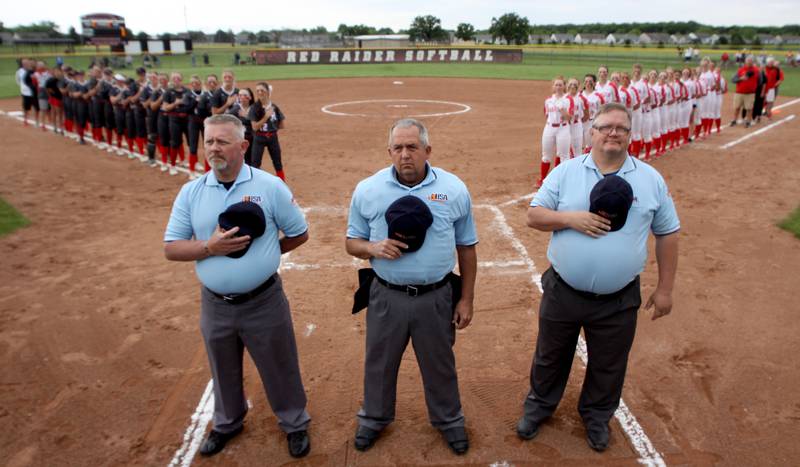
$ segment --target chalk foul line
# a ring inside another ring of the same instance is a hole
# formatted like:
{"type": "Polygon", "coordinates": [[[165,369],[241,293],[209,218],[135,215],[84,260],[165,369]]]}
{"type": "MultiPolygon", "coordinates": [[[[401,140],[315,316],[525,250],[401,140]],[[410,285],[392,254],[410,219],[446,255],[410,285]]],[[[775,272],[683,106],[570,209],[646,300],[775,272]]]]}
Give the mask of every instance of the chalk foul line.
{"type": "Polygon", "coordinates": [[[720,149],[728,149],[758,135],[762,134],[769,130],[785,123],[794,119],[796,115],[792,114],[765,127],[753,132],[746,135],[736,140],[730,142],[724,145],[720,146],[720,149]]]}
{"type": "Polygon", "coordinates": [[[213,380],[209,381],[198,405],[190,419],[190,424],[184,435],[182,444],[175,453],[168,467],[186,467],[190,466],[196,453],[197,452],[204,437],[205,431],[208,424],[212,417],[214,409],[214,403],[213,380]]]}

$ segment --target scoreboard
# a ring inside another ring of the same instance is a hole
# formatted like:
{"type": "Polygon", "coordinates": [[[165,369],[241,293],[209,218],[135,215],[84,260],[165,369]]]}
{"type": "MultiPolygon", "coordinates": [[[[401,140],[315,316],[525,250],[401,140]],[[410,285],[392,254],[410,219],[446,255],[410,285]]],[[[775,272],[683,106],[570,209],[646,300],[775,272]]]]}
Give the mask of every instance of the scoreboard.
{"type": "Polygon", "coordinates": [[[125,21],[123,17],[117,15],[106,13],[94,13],[81,16],[82,34],[87,43],[94,45],[119,45],[129,40],[128,32],[125,26],[125,21]]]}

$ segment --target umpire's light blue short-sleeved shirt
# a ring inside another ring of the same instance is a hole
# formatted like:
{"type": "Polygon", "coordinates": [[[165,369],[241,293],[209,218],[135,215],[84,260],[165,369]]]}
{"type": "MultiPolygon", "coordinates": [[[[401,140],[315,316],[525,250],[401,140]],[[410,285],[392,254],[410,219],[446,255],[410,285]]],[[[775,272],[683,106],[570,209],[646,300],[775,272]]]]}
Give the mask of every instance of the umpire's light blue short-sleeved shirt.
{"type": "MultiPolygon", "coordinates": [[[[629,156],[616,174],[626,180],[632,187],[634,200],[623,229],[595,238],[569,228],[553,232],[547,255],[550,262],[561,277],[575,289],[600,294],[606,294],[616,292],[633,280],[644,269],[647,257],[647,238],[650,230],[657,236],[674,233],[681,228],[673,201],[663,178],[652,166],[629,156]]],[[[530,205],[557,211],[589,211],[590,193],[595,184],[603,177],[590,154],[585,155],[563,162],[548,175],[539,191],[535,195],[530,205]]]]}
{"type": "Polygon", "coordinates": [[[403,254],[400,258],[392,260],[373,258],[370,261],[377,275],[389,282],[402,285],[413,284],[428,284],[438,282],[455,267],[455,247],[475,245],[478,240],[473,218],[471,200],[467,187],[458,177],[444,170],[426,164],[427,175],[422,182],[412,188],[399,183],[393,166],[384,169],[359,183],[354,191],[349,212],[347,237],[365,239],[371,241],[380,241],[388,238],[388,227],[384,215],[390,204],[400,197],[412,195],[422,199],[433,213],[434,222],[428,230],[422,247],[415,252],[403,254]]]}
{"type": "Polygon", "coordinates": [[[301,236],[308,228],[304,217],[287,186],[279,178],[244,164],[233,185],[228,191],[217,180],[213,171],[184,185],[175,199],[164,237],[165,242],[190,239],[205,240],[209,239],[218,225],[218,216],[231,205],[243,201],[255,202],[263,208],[266,221],[265,234],[252,241],[249,249],[245,255],[237,259],[224,256],[212,256],[196,262],[196,272],[200,281],[209,289],[220,294],[232,294],[248,292],[262,283],[276,272],[280,263],[279,230],[289,237],[301,236]]]}

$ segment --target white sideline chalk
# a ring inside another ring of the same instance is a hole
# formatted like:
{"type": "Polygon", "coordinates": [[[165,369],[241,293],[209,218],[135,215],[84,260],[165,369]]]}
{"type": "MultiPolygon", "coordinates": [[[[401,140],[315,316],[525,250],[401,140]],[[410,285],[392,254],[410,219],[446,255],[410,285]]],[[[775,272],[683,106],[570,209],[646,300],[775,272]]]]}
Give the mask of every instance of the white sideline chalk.
{"type": "Polygon", "coordinates": [[[761,134],[771,129],[794,119],[796,115],[792,114],[763,128],[748,134],[738,139],[721,146],[720,145],[720,149],[728,149],[749,139],[756,136],[761,134]]]}
{"type": "Polygon", "coordinates": [[[213,415],[214,405],[213,380],[209,380],[202,397],[195,411],[190,418],[191,422],[184,435],[182,446],[176,452],[168,467],[186,467],[190,466],[204,436],[206,428],[213,415]]]}

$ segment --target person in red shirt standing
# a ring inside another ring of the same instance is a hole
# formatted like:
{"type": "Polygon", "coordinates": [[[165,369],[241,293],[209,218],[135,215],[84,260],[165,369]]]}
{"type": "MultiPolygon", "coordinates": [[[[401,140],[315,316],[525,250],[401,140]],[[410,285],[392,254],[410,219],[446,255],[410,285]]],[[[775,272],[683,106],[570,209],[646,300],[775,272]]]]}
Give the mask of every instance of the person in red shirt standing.
{"type": "Polygon", "coordinates": [[[766,82],[762,92],[763,92],[765,103],[765,112],[768,119],[772,120],[772,109],[777,93],[778,88],[784,79],[784,74],[778,65],[778,61],[774,59],[769,59],[765,68],[766,82]]]}
{"type": "Polygon", "coordinates": [[[746,110],[745,123],[745,127],[750,127],[752,119],[752,111],[755,98],[755,94],[758,83],[758,78],[760,71],[758,67],[754,66],[752,56],[746,57],[744,65],[737,71],[732,80],[736,85],[734,100],[734,118],[729,126],[735,126],[742,109],[746,110]]]}

